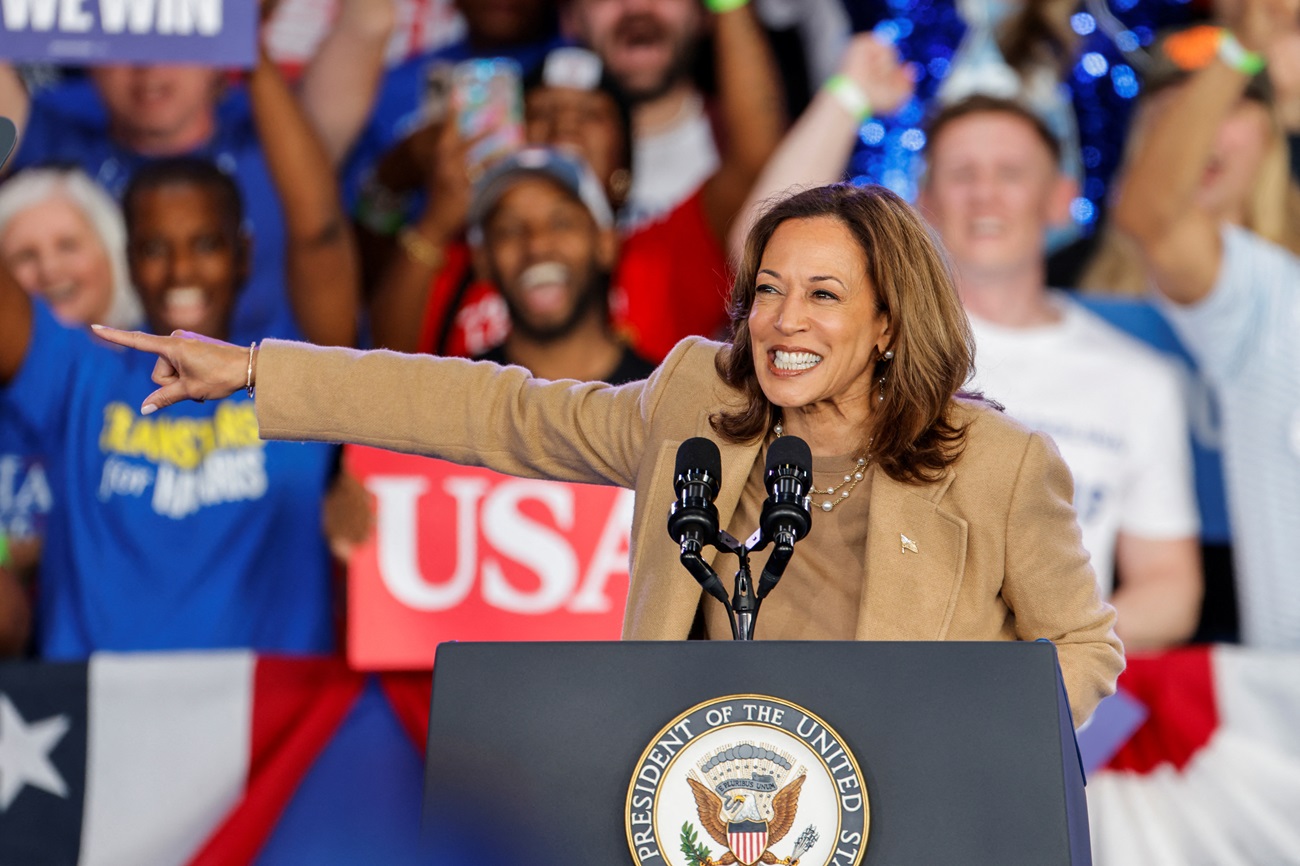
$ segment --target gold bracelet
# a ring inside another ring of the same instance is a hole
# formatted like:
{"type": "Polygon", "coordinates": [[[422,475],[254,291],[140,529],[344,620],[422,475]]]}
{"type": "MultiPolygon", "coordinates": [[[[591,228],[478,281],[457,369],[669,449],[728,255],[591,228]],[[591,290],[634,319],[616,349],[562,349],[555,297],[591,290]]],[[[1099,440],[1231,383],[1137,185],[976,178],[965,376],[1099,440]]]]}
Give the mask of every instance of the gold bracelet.
{"type": "Polygon", "coordinates": [[[414,229],[408,226],[399,231],[397,239],[403,251],[411,260],[432,270],[440,270],[445,261],[445,255],[442,248],[430,241],[414,229]]]}
{"type": "Polygon", "coordinates": [[[254,386],[253,382],[254,360],[254,355],[257,344],[257,341],[253,341],[250,345],[246,379],[246,391],[247,395],[250,399],[254,399],[254,386]]]}

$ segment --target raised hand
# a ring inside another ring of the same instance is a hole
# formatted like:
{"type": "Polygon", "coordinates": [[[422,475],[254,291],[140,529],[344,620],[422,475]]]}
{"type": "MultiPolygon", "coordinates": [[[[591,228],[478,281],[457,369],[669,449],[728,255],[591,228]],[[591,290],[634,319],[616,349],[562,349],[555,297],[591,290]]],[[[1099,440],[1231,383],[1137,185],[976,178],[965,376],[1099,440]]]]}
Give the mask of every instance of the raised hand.
{"type": "Polygon", "coordinates": [[[1245,0],[1238,19],[1232,23],[1234,33],[1243,46],[1250,50],[1266,54],[1275,42],[1284,42],[1286,36],[1294,33],[1297,27],[1297,17],[1300,12],[1300,0],[1245,0]]]}
{"type": "Polygon", "coordinates": [[[472,195],[472,183],[469,167],[469,154],[472,147],[488,136],[486,131],[467,138],[462,136],[455,122],[447,121],[439,126],[431,147],[423,154],[428,207],[422,219],[427,234],[440,235],[445,241],[453,238],[464,228],[472,195]]]}
{"type": "Polygon", "coordinates": [[[895,47],[882,41],[870,33],[859,33],[851,40],[842,59],[840,71],[860,87],[870,100],[873,112],[877,114],[891,114],[904,105],[912,96],[916,86],[910,68],[902,63],[895,47]]]}
{"type": "Polygon", "coordinates": [[[158,356],[152,376],[152,381],[160,387],[145,398],[140,413],[146,415],[186,399],[202,402],[208,399],[222,399],[250,384],[255,373],[255,351],[187,331],[174,331],[171,336],[161,336],[133,331],[124,331],[99,325],[91,325],[96,335],[107,341],[126,347],[152,353],[158,356]],[[252,374],[250,374],[250,355],[252,359],[252,374]]]}
{"type": "Polygon", "coordinates": [[[1285,129],[1291,133],[1300,132],[1300,12],[1297,8],[1297,3],[1293,1],[1283,4],[1270,23],[1269,41],[1262,48],[1268,64],[1268,76],[1273,88],[1274,108],[1285,129]]]}

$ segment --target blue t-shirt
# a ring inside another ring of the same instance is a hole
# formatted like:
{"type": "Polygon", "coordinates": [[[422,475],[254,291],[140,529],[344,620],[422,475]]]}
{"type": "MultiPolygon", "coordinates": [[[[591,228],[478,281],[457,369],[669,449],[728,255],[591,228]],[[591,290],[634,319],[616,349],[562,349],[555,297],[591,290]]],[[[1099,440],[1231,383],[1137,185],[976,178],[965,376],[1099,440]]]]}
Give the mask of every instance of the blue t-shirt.
{"type": "Polygon", "coordinates": [[[332,466],[332,446],[262,442],[252,401],[241,391],[223,400],[177,405],[143,418],[137,408],[154,387],[150,378],[155,359],[148,353],[116,350],[97,343],[85,332],[64,327],[38,302],[31,345],[19,373],[0,394],[0,412],[15,414],[41,441],[55,502],[47,526],[37,603],[38,650],[47,659],[77,659],[97,650],[146,650],[237,647],[265,651],[317,653],[333,649],[331,565],[322,530],[321,504],[332,466]]]}
{"type": "Polygon", "coordinates": [[[38,538],[43,536],[49,512],[52,506],[52,495],[43,463],[37,438],[12,412],[0,412],[0,534],[12,539],[38,538]]]}
{"type": "MultiPolygon", "coordinates": [[[[212,139],[189,155],[205,158],[236,179],[243,199],[245,225],[252,240],[252,271],[236,305],[230,339],[238,344],[270,337],[302,339],[285,288],[285,229],[282,209],[255,129],[247,90],[235,85],[217,107],[216,127],[212,139]]],[[[13,164],[15,169],[47,164],[78,166],[120,200],[134,171],[150,159],[123,147],[108,135],[108,113],[92,84],[80,79],[39,92],[33,99],[31,117],[13,164]]]]}
{"type": "Polygon", "coordinates": [[[565,43],[559,38],[552,37],[545,40],[503,50],[487,51],[475,50],[465,39],[413,57],[388,70],[384,77],[370,117],[350,155],[344,171],[344,198],[350,208],[355,205],[361,182],[365,176],[393,146],[420,127],[421,111],[429,68],[436,63],[454,63],[466,60],[500,56],[516,60],[525,74],[540,64],[551,50],[565,43]]]}

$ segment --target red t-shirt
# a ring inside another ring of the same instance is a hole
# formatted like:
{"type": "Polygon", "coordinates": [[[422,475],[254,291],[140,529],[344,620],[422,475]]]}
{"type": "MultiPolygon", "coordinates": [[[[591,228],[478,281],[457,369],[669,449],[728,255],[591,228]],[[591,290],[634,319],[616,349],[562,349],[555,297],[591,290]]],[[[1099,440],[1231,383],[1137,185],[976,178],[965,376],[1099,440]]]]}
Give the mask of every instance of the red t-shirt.
{"type": "MultiPolygon", "coordinates": [[[[610,305],[612,322],[638,353],[658,363],[679,340],[690,335],[721,336],[727,323],[726,299],[729,294],[731,275],[723,249],[704,216],[699,190],[662,219],[642,226],[623,240],[612,283],[610,305]]],[[[448,247],[446,264],[432,283],[419,349],[429,353],[476,357],[504,341],[509,329],[508,313],[503,299],[492,284],[472,279],[469,250],[462,241],[448,247]]]]}

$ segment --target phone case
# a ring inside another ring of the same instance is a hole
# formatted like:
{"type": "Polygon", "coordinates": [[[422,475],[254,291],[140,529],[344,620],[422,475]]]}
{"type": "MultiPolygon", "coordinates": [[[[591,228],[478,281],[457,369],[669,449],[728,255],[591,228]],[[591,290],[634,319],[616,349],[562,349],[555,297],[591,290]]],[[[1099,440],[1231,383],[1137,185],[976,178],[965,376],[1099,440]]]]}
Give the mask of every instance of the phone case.
{"type": "Polygon", "coordinates": [[[518,64],[506,58],[467,60],[457,64],[453,71],[451,108],[457,118],[461,134],[467,138],[484,135],[470,150],[469,161],[472,173],[481,171],[492,162],[520,148],[523,142],[522,117],[522,76],[518,64]]]}

